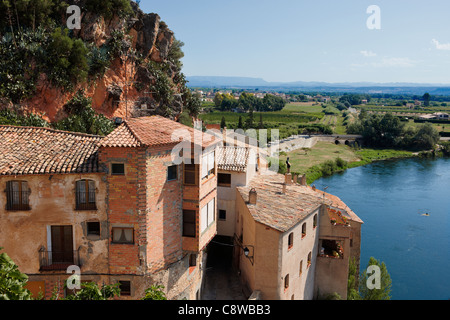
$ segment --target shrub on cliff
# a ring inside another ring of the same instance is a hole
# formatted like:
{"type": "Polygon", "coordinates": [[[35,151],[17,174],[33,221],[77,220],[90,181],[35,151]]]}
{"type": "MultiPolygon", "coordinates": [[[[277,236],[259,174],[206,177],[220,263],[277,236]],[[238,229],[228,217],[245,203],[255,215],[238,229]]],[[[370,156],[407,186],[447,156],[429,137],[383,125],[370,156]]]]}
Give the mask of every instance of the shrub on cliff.
{"type": "Polygon", "coordinates": [[[80,91],[64,106],[64,110],[70,115],[68,117],[54,124],[55,128],[60,130],[85,133],[99,135],[106,135],[113,131],[115,127],[113,121],[108,119],[104,115],[96,113],[94,109],[91,107],[92,99],[84,96],[84,92],[80,91]]]}
{"type": "Polygon", "coordinates": [[[86,9],[91,12],[99,13],[108,19],[112,18],[115,14],[121,17],[124,17],[132,13],[133,11],[129,0],[89,0],[86,4],[86,9]]]}
{"type": "Polygon", "coordinates": [[[51,35],[48,49],[49,59],[48,65],[50,69],[48,76],[53,83],[67,89],[71,87],[71,85],[86,79],[88,74],[89,68],[87,56],[89,52],[84,43],[81,39],[72,39],[69,35],[69,30],[67,29],[56,28],[51,35]]]}

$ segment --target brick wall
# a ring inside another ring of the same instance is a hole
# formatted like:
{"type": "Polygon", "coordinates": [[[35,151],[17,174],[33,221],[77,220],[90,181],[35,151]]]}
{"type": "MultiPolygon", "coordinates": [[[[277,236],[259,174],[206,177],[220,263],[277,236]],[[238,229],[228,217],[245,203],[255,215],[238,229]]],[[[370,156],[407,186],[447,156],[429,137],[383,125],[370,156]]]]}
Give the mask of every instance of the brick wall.
{"type": "Polygon", "coordinates": [[[149,148],[147,151],[147,199],[146,203],[147,211],[147,251],[146,249],[148,267],[150,272],[162,269],[166,266],[177,261],[182,258],[182,185],[183,181],[182,176],[182,166],[177,166],[177,179],[169,181],[167,180],[168,167],[172,165],[171,156],[172,147],[167,146],[156,148],[149,148]]]}
{"type": "Polygon", "coordinates": [[[101,148],[99,152],[99,162],[109,171],[106,175],[107,189],[107,210],[111,235],[110,240],[109,256],[110,272],[113,274],[122,274],[137,273],[142,272],[139,251],[139,245],[146,243],[146,234],[140,231],[146,226],[145,215],[139,214],[145,210],[145,149],[141,148],[101,148]],[[132,227],[134,231],[134,244],[119,244],[112,241],[112,227],[132,227]],[[111,175],[111,163],[125,163],[125,175],[111,175]]]}

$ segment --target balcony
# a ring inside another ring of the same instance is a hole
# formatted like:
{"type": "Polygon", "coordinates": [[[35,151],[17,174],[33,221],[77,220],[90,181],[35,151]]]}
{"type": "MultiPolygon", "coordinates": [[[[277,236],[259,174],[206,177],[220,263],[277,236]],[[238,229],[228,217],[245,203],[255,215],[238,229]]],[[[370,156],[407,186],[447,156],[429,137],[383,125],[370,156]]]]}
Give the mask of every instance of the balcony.
{"type": "Polygon", "coordinates": [[[78,250],[72,251],[66,251],[62,252],[56,251],[50,251],[40,250],[39,253],[40,271],[57,271],[66,270],[69,266],[74,265],[81,266],[80,261],[79,252],[78,250]]]}

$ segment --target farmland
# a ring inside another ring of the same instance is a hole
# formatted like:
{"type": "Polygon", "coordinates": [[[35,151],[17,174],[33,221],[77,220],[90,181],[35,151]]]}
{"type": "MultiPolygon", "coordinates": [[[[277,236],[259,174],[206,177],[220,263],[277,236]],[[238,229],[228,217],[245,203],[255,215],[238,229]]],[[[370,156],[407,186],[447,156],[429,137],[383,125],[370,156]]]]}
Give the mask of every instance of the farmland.
{"type": "MultiPolygon", "coordinates": [[[[280,134],[280,139],[307,132],[326,133],[345,133],[345,127],[343,124],[343,114],[330,104],[324,109],[321,104],[315,102],[294,102],[286,105],[282,110],[273,112],[253,112],[253,128],[258,129],[278,129],[280,134]]],[[[203,113],[198,117],[206,124],[220,124],[223,118],[227,128],[237,129],[240,117],[243,125],[248,118],[250,113],[238,113],[230,111],[218,111],[214,110],[213,112],[203,113]]],[[[246,127],[241,128],[246,129],[246,127]]]]}

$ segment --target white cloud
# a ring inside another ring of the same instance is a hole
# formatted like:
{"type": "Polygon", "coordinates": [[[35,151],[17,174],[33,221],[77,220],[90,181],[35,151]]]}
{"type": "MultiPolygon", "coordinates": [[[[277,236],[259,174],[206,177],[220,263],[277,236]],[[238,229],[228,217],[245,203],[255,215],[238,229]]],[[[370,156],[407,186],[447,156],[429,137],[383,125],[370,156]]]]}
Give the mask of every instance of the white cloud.
{"type": "Polygon", "coordinates": [[[377,54],[371,51],[363,50],[359,52],[361,53],[361,54],[366,57],[373,57],[377,56],[377,54]]]}
{"type": "Polygon", "coordinates": [[[375,67],[411,67],[415,66],[416,62],[416,61],[406,57],[407,58],[398,58],[393,57],[389,58],[385,58],[381,59],[381,61],[373,63],[371,64],[375,67]]]}
{"type": "Polygon", "coordinates": [[[376,68],[397,67],[405,68],[414,67],[417,63],[418,62],[411,59],[406,57],[402,58],[390,57],[386,57],[382,58],[377,61],[362,63],[363,64],[355,63],[351,64],[352,67],[371,67],[376,68]]]}
{"type": "Polygon", "coordinates": [[[432,39],[431,41],[435,46],[437,50],[450,50],[450,43],[442,44],[437,40],[436,39],[432,39]]]}

